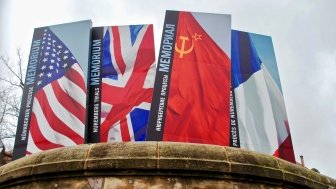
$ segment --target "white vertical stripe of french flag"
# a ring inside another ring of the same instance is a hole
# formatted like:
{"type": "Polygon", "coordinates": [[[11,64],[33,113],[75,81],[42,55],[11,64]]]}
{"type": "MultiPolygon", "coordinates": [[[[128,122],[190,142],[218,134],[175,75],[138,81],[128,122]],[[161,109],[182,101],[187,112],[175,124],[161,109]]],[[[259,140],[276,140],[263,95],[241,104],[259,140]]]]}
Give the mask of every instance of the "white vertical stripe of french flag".
{"type": "Polygon", "coordinates": [[[289,131],[287,129],[286,122],[288,122],[284,99],[282,93],[279,89],[277,85],[268,71],[265,66],[262,65],[262,67],[265,79],[269,94],[270,102],[271,100],[272,109],[277,131],[279,147],[282,144],[289,135],[289,131]]]}
{"type": "Polygon", "coordinates": [[[240,142],[241,147],[247,149],[256,151],[268,154],[273,154],[278,147],[277,133],[276,126],[274,119],[272,106],[266,82],[264,77],[263,68],[253,74],[249,79],[240,85],[235,89],[236,103],[238,119],[240,142]]]}

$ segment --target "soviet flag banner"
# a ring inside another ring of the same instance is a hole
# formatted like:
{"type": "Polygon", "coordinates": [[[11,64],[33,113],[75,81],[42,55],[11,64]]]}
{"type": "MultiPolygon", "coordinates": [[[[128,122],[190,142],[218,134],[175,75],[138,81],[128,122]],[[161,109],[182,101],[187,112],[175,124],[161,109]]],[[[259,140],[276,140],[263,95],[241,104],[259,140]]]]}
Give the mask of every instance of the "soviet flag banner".
{"type": "Polygon", "coordinates": [[[89,108],[87,138],[87,142],[91,143],[98,142],[145,141],[147,126],[155,76],[155,51],[154,44],[153,25],[127,25],[125,26],[97,27],[92,28],[91,58],[89,79],[90,87],[89,108]]]}
{"type": "Polygon", "coordinates": [[[229,107],[231,67],[230,59],[231,37],[231,18],[229,15],[175,11],[167,11],[164,24],[158,60],[153,97],[147,134],[147,141],[170,141],[211,144],[223,145],[228,146],[230,142],[229,130],[230,126],[229,119],[230,107],[229,107]]]}
{"type": "Polygon", "coordinates": [[[88,57],[90,37],[91,20],[45,27],[35,29],[32,42],[27,71],[19,118],[14,148],[13,157],[15,159],[37,152],[60,147],[71,146],[84,143],[85,126],[86,122],[87,82],[88,57]]]}
{"type": "Polygon", "coordinates": [[[251,150],[276,156],[289,161],[295,163],[295,159],[283,95],[276,61],[271,37],[252,33],[238,31],[232,30],[232,86],[234,90],[234,99],[236,110],[236,115],[238,122],[236,126],[238,128],[240,147],[251,150]]]}

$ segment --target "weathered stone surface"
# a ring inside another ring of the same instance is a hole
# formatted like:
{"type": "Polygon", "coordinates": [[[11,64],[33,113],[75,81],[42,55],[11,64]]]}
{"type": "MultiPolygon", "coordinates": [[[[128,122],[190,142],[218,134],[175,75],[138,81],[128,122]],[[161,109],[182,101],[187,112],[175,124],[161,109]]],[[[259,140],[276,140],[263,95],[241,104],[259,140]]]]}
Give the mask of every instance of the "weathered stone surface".
{"type": "Polygon", "coordinates": [[[244,175],[259,176],[265,178],[269,178],[280,179],[280,181],[283,177],[283,174],[279,167],[277,160],[272,156],[270,156],[246,150],[228,147],[226,147],[226,151],[227,151],[231,169],[229,170],[233,173],[235,173],[244,175]]]}
{"type": "MultiPolygon", "coordinates": [[[[308,186],[312,188],[330,188],[326,186],[329,184],[324,181],[322,181],[323,176],[320,174],[295,164],[290,164],[284,160],[278,159],[280,170],[282,170],[284,174],[284,180],[290,182],[294,182],[302,186],[308,186]]],[[[336,183],[334,179],[334,184],[336,183]]]]}
{"type": "Polygon", "coordinates": [[[5,165],[0,167],[0,183],[10,180],[19,178],[21,177],[30,176],[32,172],[32,170],[35,165],[36,160],[40,154],[41,153],[37,153],[17,160],[5,165]]]}
{"type": "Polygon", "coordinates": [[[111,169],[109,170],[118,169],[150,169],[156,167],[157,159],[157,143],[153,142],[141,142],[135,143],[128,142],[124,143],[103,143],[95,144],[90,150],[86,163],[85,169],[89,170],[92,169],[111,169]]]}
{"type": "Polygon", "coordinates": [[[111,188],[226,188],[234,189],[249,188],[271,188],[275,189],[282,188],[336,188],[336,180],[274,157],[258,153],[235,148],[197,144],[152,142],[142,142],[138,143],[110,143],[85,145],[56,149],[28,156],[12,162],[0,168],[0,188],[30,189],[35,188],[92,188],[96,189],[111,188]]]}
{"type": "Polygon", "coordinates": [[[91,145],[77,145],[79,146],[74,146],[72,147],[55,149],[46,151],[42,153],[37,157],[36,162],[34,163],[37,165],[33,167],[32,174],[37,175],[35,174],[40,174],[54,172],[61,172],[81,170],[84,169],[84,164],[86,157],[87,159],[89,149],[91,148],[91,145]]]}
{"type": "Polygon", "coordinates": [[[229,165],[227,155],[224,147],[220,146],[199,144],[197,145],[193,144],[181,143],[159,143],[158,156],[158,169],[181,170],[197,170],[223,172],[229,172],[229,165]]]}
{"type": "Polygon", "coordinates": [[[264,188],[280,189],[283,187],[279,186],[272,185],[265,183],[254,183],[252,182],[248,183],[238,182],[231,180],[215,180],[207,178],[199,179],[201,178],[175,177],[169,177],[154,176],[150,177],[146,176],[140,177],[125,176],[121,177],[111,176],[110,177],[86,178],[74,178],[54,179],[34,181],[18,186],[14,187],[9,187],[9,189],[44,189],[48,188],[53,189],[119,189],[180,189],[188,188],[193,189],[239,189],[264,188]],[[92,181],[90,181],[94,179],[97,181],[94,184],[92,181]]]}

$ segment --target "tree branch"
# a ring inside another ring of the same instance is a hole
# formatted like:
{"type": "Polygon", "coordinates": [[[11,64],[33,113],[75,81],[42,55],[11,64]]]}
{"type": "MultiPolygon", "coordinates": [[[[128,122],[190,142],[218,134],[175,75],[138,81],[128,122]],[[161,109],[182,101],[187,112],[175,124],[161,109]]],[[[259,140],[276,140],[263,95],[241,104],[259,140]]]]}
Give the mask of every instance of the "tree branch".
{"type": "Polygon", "coordinates": [[[17,114],[6,112],[3,114],[12,116],[17,117],[17,114]]]}
{"type": "Polygon", "coordinates": [[[7,140],[15,137],[18,115],[19,117],[20,108],[21,94],[24,88],[24,73],[25,71],[22,66],[24,62],[24,57],[22,51],[18,48],[16,52],[17,57],[13,61],[6,55],[0,55],[0,64],[4,64],[4,70],[0,71],[8,73],[4,76],[0,77],[0,139],[0,153],[12,148],[10,143],[13,140],[7,140]],[[22,90],[18,90],[19,87],[22,90]]]}
{"type": "Polygon", "coordinates": [[[11,85],[22,88],[21,85],[20,83],[20,85],[11,81],[0,77],[0,80],[3,81],[4,81],[10,84],[11,85]]]}
{"type": "MultiPolygon", "coordinates": [[[[9,65],[9,60],[8,56],[6,59],[4,56],[0,56],[0,59],[11,73],[20,81],[21,81],[21,79],[19,75],[12,69],[11,65],[9,65]]],[[[19,86],[22,88],[24,87],[19,86]]],[[[21,83],[20,84],[21,86],[21,83]]]]}
{"type": "Polygon", "coordinates": [[[23,79],[22,67],[22,63],[23,59],[22,58],[22,54],[21,49],[18,48],[17,51],[18,61],[19,69],[20,81],[24,80],[23,79]]]}
{"type": "Polygon", "coordinates": [[[24,86],[23,77],[22,64],[23,60],[22,56],[23,52],[22,54],[21,49],[18,48],[17,50],[18,62],[19,69],[20,81],[20,86],[23,90],[24,86]]]}

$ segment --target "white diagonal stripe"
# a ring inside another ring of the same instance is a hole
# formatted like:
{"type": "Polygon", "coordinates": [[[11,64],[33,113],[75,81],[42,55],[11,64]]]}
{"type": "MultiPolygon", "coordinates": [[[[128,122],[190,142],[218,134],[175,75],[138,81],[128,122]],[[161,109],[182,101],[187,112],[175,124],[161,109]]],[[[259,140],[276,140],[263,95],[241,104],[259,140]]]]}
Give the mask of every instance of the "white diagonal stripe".
{"type": "Polygon", "coordinates": [[[102,101],[101,104],[101,124],[104,122],[108,114],[111,110],[113,106],[110,104],[106,103],[102,101]]]}
{"type": "Polygon", "coordinates": [[[84,137],[84,124],[75,116],[70,112],[63,107],[59,102],[56,97],[51,86],[51,84],[47,84],[43,89],[45,91],[47,98],[52,110],[57,117],[61,120],[70,128],[78,134],[83,137],[84,137]]]}
{"type": "Polygon", "coordinates": [[[112,27],[109,27],[108,31],[109,32],[105,34],[110,36],[110,52],[111,56],[112,64],[118,75],[121,75],[121,73],[119,69],[118,65],[115,58],[114,49],[114,44],[113,40],[114,40],[112,29],[112,27]]]}
{"type": "Polygon", "coordinates": [[[37,98],[34,98],[33,111],[36,116],[38,127],[39,127],[42,134],[47,140],[53,143],[58,144],[65,146],[69,146],[76,145],[76,143],[66,136],[53,130],[50,125],[46,118],[40,105],[37,98]]]}
{"type": "Polygon", "coordinates": [[[119,121],[111,127],[108,132],[108,142],[122,142],[122,139],[120,125],[120,121],[119,121]]]}
{"type": "Polygon", "coordinates": [[[69,95],[69,96],[75,100],[80,104],[86,109],[86,93],[77,85],[66,77],[61,77],[61,78],[57,80],[57,81],[64,92],[69,95]]]}
{"type": "Polygon", "coordinates": [[[156,73],[156,66],[155,62],[154,62],[149,69],[147,73],[143,87],[143,88],[147,89],[155,87],[154,86],[154,82],[155,78],[154,80],[156,73]]]}
{"type": "Polygon", "coordinates": [[[131,120],[130,115],[129,113],[126,117],[127,124],[129,132],[128,132],[130,136],[130,140],[134,142],[135,141],[134,137],[134,133],[131,120]]]}
{"type": "MultiPolygon", "coordinates": [[[[72,65],[71,68],[72,69],[76,71],[77,73],[78,71],[78,75],[79,73],[82,77],[83,78],[84,78],[84,74],[82,69],[78,63],[76,63],[72,65]]],[[[87,82],[84,82],[86,87],[87,83],[87,82]]]]}
{"type": "Polygon", "coordinates": [[[27,151],[31,153],[34,153],[42,151],[41,149],[40,149],[36,146],[34,141],[32,137],[30,132],[29,131],[27,146],[27,151]]]}

